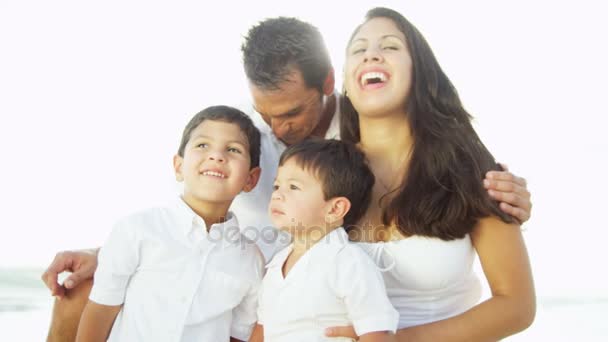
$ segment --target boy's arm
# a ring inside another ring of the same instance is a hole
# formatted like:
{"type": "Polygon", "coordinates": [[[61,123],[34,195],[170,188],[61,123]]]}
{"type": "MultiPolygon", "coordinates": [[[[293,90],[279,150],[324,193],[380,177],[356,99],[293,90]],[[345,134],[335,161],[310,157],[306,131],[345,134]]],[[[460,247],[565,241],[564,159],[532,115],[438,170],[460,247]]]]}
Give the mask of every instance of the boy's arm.
{"type": "Polygon", "coordinates": [[[349,316],[356,332],[360,336],[372,333],[382,333],[370,335],[371,341],[382,336],[388,336],[396,331],[399,318],[399,314],[393,307],[388,298],[382,276],[377,266],[368,255],[356,246],[348,245],[349,246],[339,253],[336,262],[337,269],[335,273],[334,283],[336,294],[343,299],[349,316]]]}
{"type": "Polygon", "coordinates": [[[390,342],[395,340],[390,337],[395,335],[385,331],[381,332],[373,332],[365,334],[364,334],[357,340],[360,342],[390,342]]]}
{"type": "Polygon", "coordinates": [[[233,315],[230,334],[231,338],[235,338],[246,342],[250,337],[258,319],[257,313],[258,307],[258,298],[261,287],[264,269],[264,259],[261,253],[256,247],[253,254],[250,259],[251,267],[255,269],[255,273],[253,275],[248,289],[246,294],[241,301],[232,311],[233,315]]]}
{"type": "Polygon", "coordinates": [[[249,342],[262,342],[264,341],[263,330],[263,325],[257,323],[253,331],[249,340],[249,342]]]}
{"type": "Polygon", "coordinates": [[[106,341],[108,337],[115,319],[121,309],[121,305],[111,306],[98,304],[90,300],[85,307],[78,329],[76,340],[78,342],[87,342],[106,341]]]}

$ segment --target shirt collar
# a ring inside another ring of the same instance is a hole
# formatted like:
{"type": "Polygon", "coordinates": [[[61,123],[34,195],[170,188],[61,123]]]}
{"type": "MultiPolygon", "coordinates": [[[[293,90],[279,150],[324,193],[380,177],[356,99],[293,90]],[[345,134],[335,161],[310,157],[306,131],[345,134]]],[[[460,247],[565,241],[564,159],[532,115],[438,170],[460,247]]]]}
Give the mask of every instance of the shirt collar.
{"type": "Polygon", "coordinates": [[[335,90],[333,94],[336,99],[335,111],[327,131],[325,135],[325,139],[335,139],[339,140],[340,138],[340,97],[341,95],[335,90]]]}
{"type": "MultiPolygon", "coordinates": [[[[333,251],[337,253],[343,246],[349,243],[349,237],[343,227],[340,227],[335,229],[326,235],[306,252],[308,254],[314,250],[319,249],[323,251],[323,255],[327,251],[333,251]]],[[[269,268],[283,265],[293,248],[293,243],[277,253],[273,259],[265,267],[269,268]]],[[[309,258],[304,259],[306,260],[300,260],[307,262],[309,258]]]]}
{"type": "Polygon", "coordinates": [[[219,240],[235,241],[236,235],[240,234],[240,231],[237,218],[232,212],[228,211],[224,222],[212,224],[208,232],[206,224],[203,219],[190,208],[180,196],[174,206],[173,205],[179,223],[177,229],[182,233],[184,237],[188,237],[194,230],[200,230],[206,236],[214,237],[214,241],[219,240]],[[223,236],[227,239],[222,239],[223,236]]]}

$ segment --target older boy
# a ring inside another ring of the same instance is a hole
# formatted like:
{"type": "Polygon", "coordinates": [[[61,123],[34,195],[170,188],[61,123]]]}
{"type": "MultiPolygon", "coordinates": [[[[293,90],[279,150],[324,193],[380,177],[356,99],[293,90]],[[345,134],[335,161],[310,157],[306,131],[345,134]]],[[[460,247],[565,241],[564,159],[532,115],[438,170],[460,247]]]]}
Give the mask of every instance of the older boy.
{"type": "Polygon", "coordinates": [[[224,106],[214,106],[201,111],[186,125],[174,164],[176,179],[184,184],[182,196],[177,202],[167,208],[154,208],[130,216],[118,222],[99,254],[99,265],[95,274],[95,282],[78,329],[77,341],[227,341],[231,338],[246,342],[256,320],[257,293],[262,277],[264,260],[256,245],[241,235],[236,217],[228,210],[236,195],[254,188],[260,175],[259,160],[259,133],[249,118],[237,109],[224,106]]]}

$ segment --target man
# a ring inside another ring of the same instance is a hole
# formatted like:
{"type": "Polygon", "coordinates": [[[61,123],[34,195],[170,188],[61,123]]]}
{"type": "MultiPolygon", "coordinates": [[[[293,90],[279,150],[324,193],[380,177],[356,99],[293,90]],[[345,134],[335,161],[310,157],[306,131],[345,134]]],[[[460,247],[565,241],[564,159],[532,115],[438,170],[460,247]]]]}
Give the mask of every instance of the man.
{"type": "MultiPolygon", "coordinates": [[[[335,91],[334,71],[320,32],[314,26],[293,18],[276,18],[266,20],[251,28],[242,47],[245,72],[247,76],[255,110],[258,114],[252,116],[261,133],[261,177],[255,189],[249,193],[239,195],[233,203],[231,209],[238,217],[243,233],[258,244],[267,261],[279,250],[289,243],[289,236],[280,234],[270,223],[267,210],[280,155],[287,146],[297,143],[309,137],[339,138],[339,94],[335,91]]],[[[42,279],[54,295],[62,299],[55,302],[48,341],[63,341],[74,340],[79,319],[90,290],[91,278],[96,267],[96,251],[71,251],[59,253],[43,275],[42,279]],[[57,275],[64,271],[73,272],[61,286],[57,282],[57,275]]],[[[524,222],[529,218],[531,208],[530,195],[526,188],[525,180],[506,172],[492,172],[484,182],[492,197],[501,202],[501,209],[524,222]]]]}

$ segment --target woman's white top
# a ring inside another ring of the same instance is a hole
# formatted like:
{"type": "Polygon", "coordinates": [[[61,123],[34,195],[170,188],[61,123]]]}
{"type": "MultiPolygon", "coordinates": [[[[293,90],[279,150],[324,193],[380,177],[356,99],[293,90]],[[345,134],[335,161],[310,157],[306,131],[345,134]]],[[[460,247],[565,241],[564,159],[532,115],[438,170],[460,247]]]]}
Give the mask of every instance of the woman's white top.
{"type": "Polygon", "coordinates": [[[268,265],[259,296],[258,322],[264,326],[264,341],[269,342],[287,341],[291,342],[352,341],[346,338],[329,338],[324,336],[325,327],[353,325],[358,335],[376,331],[396,331],[398,314],[389,301],[380,272],[368,255],[348,241],[348,235],[341,227],[331,232],[309,249],[297,262],[284,278],[282,268],[292,249],[291,246],[279,252],[268,265]]]}
{"type": "Polygon", "coordinates": [[[446,241],[436,238],[413,236],[400,240],[376,243],[356,243],[363,248],[383,271],[383,276],[389,298],[391,302],[400,315],[399,324],[399,329],[437,321],[458,315],[477,304],[481,296],[481,288],[480,283],[472,268],[476,254],[469,235],[462,239],[446,241]]]}

